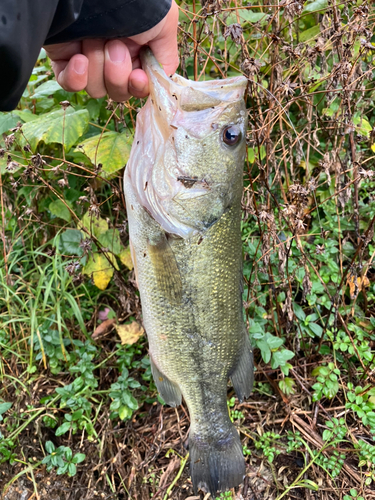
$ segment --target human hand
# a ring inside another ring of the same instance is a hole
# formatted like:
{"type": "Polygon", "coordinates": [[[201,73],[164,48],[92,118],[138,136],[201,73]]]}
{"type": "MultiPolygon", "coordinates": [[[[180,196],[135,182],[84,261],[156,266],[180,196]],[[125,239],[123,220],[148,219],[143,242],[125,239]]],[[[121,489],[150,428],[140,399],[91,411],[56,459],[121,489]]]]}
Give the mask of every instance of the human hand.
{"type": "Polygon", "coordinates": [[[92,98],[99,98],[104,96],[108,93],[109,97],[115,101],[120,102],[128,100],[131,96],[144,97],[148,95],[149,91],[148,79],[145,72],[141,68],[139,53],[142,45],[149,45],[156,58],[162,65],[167,74],[173,74],[179,65],[177,41],[178,7],[174,0],[172,0],[171,8],[166,17],[150,30],[132,37],[113,40],[95,39],[89,39],[77,42],[70,42],[46,46],[45,50],[50,58],[57,82],[67,91],[75,92],[85,89],[92,98]]]}

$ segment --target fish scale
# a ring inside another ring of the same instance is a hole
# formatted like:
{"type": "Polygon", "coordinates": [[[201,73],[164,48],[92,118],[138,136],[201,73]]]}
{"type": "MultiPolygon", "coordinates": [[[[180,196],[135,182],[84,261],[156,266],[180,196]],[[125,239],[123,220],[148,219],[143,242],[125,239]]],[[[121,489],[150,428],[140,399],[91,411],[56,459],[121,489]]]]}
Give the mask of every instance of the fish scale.
{"type": "Polygon", "coordinates": [[[246,117],[243,95],[247,81],[242,77],[216,82],[191,82],[176,75],[170,80],[147,48],[140,57],[150,80],[151,96],[137,118],[136,133],[124,180],[131,251],[141,298],[144,325],[148,336],[152,371],[157,388],[165,402],[173,406],[180,404],[183,396],[188,408],[191,421],[189,440],[192,482],[196,491],[200,488],[213,494],[238,485],[243,479],[245,468],[240,438],[229,417],[227,406],[227,384],[229,377],[240,400],[250,395],[253,378],[252,352],[244,322],[242,307],[242,250],[240,224],[241,220],[242,170],[245,149],[246,117]],[[229,145],[223,141],[229,128],[229,145]],[[236,142],[230,143],[232,136],[236,142]]]}

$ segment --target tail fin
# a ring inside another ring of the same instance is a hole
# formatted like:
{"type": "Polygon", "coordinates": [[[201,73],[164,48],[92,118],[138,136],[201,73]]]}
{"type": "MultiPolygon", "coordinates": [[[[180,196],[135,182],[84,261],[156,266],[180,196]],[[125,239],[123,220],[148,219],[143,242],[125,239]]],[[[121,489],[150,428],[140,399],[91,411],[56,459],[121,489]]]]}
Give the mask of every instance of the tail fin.
{"type": "Polygon", "coordinates": [[[210,493],[213,497],[217,492],[226,490],[237,486],[242,483],[245,473],[245,463],[240,438],[235,428],[231,423],[230,428],[230,433],[226,437],[215,442],[208,442],[193,434],[189,438],[189,444],[191,475],[195,493],[200,489],[210,493]]]}

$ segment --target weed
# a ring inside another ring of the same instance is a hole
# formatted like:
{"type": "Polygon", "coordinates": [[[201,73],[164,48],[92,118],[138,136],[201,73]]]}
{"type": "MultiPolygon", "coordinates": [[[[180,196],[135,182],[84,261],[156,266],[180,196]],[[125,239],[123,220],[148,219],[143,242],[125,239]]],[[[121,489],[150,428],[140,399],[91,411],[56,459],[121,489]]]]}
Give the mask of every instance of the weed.
{"type": "Polygon", "coordinates": [[[275,457],[281,453],[281,449],[279,443],[281,436],[271,431],[267,431],[259,437],[255,443],[255,448],[262,451],[264,455],[271,464],[275,457]]]}
{"type": "Polygon", "coordinates": [[[73,455],[72,451],[69,447],[63,446],[59,446],[57,449],[51,441],[47,441],[45,444],[45,448],[48,454],[45,457],[41,463],[46,464],[47,470],[50,471],[54,468],[56,468],[56,474],[59,475],[67,474],[69,476],[75,476],[77,472],[77,465],[85,460],[86,455],[82,453],[77,453],[73,455]]]}

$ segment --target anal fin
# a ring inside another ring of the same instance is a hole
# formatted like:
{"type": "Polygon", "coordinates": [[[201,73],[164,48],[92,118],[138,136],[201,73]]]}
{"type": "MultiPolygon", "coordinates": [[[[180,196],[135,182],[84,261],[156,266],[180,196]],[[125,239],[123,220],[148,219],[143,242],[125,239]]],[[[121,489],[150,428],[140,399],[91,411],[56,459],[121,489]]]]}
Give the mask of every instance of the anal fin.
{"type": "Polygon", "coordinates": [[[238,398],[241,402],[250,395],[253,387],[254,377],[254,369],[253,354],[249,339],[246,339],[245,345],[236,366],[230,375],[230,378],[238,398]]]}
{"type": "Polygon", "coordinates": [[[182,395],[180,390],[177,385],[170,381],[156,366],[150,355],[151,369],[155,384],[161,397],[162,397],[166,404],[173,407],[180,405],[182,400],[182,395]]]}

